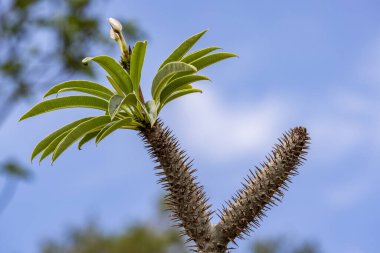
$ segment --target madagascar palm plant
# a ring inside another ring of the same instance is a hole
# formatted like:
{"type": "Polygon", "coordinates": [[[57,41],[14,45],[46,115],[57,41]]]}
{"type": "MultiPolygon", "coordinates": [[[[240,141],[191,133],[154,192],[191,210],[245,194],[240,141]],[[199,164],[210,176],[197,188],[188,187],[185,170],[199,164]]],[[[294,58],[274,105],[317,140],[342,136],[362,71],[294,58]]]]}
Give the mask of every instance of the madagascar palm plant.
{"type": "Polygon", "coordinates": [[[182,234],[187,236],[194,252],[220,253],[228,251],[230,242],[235,243],[236,238],[241,238],[258,225],[267,210],[283,197],[282,189],[286,189],[291,176],[297,174],[298,167],[305,158],[309,137],[305,128],[301,127],[293,128],[285,134],[264,163],[247,177],[243,186],[219,213],[220,223],[211,225],[212,211],[203,188],[195,179],[196,170],[192,168],[189,158],[172,133],[158,117],[161,110],[170,102],[185,95],[202,91],[192,86],[197,82],[210,79],[206,76],[200,75],[199,71],[213,64],[237,55],[226,52],[219,52],[220,47],[209,47],[189,52],[206,31],[201,32],[190,37],[177,47],[160,65],[151,85],[151,100],[145,101],[140,84],[141,74],[147,45],[147,41],[138,41],[132,48],[128,46],[123,36],[121,24],[112,17],[109,21],[111,26],[110,35],[118,44],[121,51],[121,58],[119,62],[109,56],[104,55],[84,58],[83,63],[95,62],[104,69],[112,89],[95,82],[83,80],[73,80],[58,84],[47,91],[44,97],[55,95],[57,97],[40,102],[23,115],[20,120],[36,116],[48,112],[68,108],[92,108],[101,111],[101,115],[82,118],[66,125],[51,133],[37,144],[31,155],[32,160],[40,153],[40,161],[50,156],[52,163],[68,148],[77,141],[79,149],[86,143],[92,140],[98,143],[117,129],[128,129],[137,131],[145,143],[150,154],[157,164],[158,175],[163,187],[167,192],[166,200],[169,208],[173,213],[178,226],[182,228],[182,234]],[[60,95],[78,91],[79,95],[60,95]]]}

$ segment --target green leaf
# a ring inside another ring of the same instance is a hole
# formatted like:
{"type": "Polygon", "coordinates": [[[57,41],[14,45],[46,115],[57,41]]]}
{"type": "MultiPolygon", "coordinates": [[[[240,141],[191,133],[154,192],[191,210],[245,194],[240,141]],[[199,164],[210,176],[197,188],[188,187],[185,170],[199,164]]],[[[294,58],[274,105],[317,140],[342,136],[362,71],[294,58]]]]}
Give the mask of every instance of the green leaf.
{"type": "Polygon", "coordinates": [[[54,86],[45,93],[44,98],[50,95],[65,91],[78,91],[88,93],[97,96],[100,94],[107,94],[109,97],[113,95],[113,92],[107,88],[97,83],[84,80],[74,80],[70,81],[64,82],[54,86]],[[81,90],[84,89],[86,90],[81,90]]]}
{"type": "Polygon", "coordinates": [[[113,95],[115,96],[112,96],[109,102],[108,112],[111,118],[112,121],[114,117],[115,117],[118,112],[119,111],[122,104],[122,102],[124,98],[118,95],[113,95]]]}
{"type": "Polygon", "coordinates": [[[31,117],[48,112],[61,109],[70,108],[77,108],[75,107],[84,108],[92,108],[107,111],[108,107],[108,102],[102,99],[96,97],[88,96],[69,96],[67,97],[62,97],[44,101],[39,103],[32,108],[21,117],[19,121],[23,120],[27,118],[31,117]]]}
{"type": "Polygon", "coordinates": [[[182,89],[177,91],[173,93],[164,101],[160,107],[160,110],[166,105],[173,100],[188,94],[195,93],[202,93],[202,90],[198,89],[190,88],[190,87],[186,89],[182,89]]]}
{"type": "Polygon", "coordinates": [[[40,153],[44,150],[45,150],[48,145],[59,136],[63,133],[68,132],[66,131],[70,130],[78,125],[83,122],[88,120],[92,118],[93,117],[88,117],[86,118],[85,118],[78,120],[66,125],[63,127],[53,132],[47,136],[37,144],[32,153],[31,157],[31,161],[40,153]]]}
{"type": "Polygon", "coordinates": [[[153,126],[157,118],[157,106],[154,100],[150,100],[145,103],[145,104],[148,115],[146,116],[148,116],[151,127],[153,126]]]}
{"type": "Polygon", "coordinates": [[[79,141],[78,145],[78,149],[81,150],[82,146],[96,137],[97,135],[101,130],[96,130],[94,131],[93,131],[87,134],[79,141]]]}
{"type": "Polygon", "coordinates": [[[58,145],[55,150],[52,156],[52,162],[53,162],[72,144],[80,138],[85,135],[109,123],[110,122],[110,118],[107,114],[103,116],[99,116],[84,122],[80,124],[67,134],[58,145]]]}
{"type": "Polygon", "coordinates": [[[128,127],[128,128],[136,130],[137,128],[131,124],[133,122],[132,118],[126,118],[116,121],[112,122],[104,127],[97,135],[96,138],[96,144],[97,144],[107,136],[118,129],[122,127],[128,127]]]}
{"type": "Polygon", "coordinates": [[[198,71],[206,67],[223,60],[229,58],[233,57],[237,57],[237,55],[232,53],[222,52],[218,52],[220,53],[216,53],[205,56],[197,60],[192,62],[192,65],[196,67],[198,71]]]}
{"type": "Polygon", "coordinates": [[[131,93],[127,95],[124,99],[122,103],[122,105],[133,106],[137,106],[137,98],[135,94],[131,93]]]}
{"type": "Polygon", "coordinates": [[[188,75],[176,79],[168,83],[166,87],[162,90],[160,97],[160,101],[164,101],[174,92],[186,85],[193,83],[197,81],[206,80],[210,80],[207,76],[197,75],[188,75]]]}
{"type": "Polygon", "coordinates": [[[113,77],[107,76],[106,77],[109,82],[114,88],[119,95],[123,96],[124,94],[122,90],[120,88],[112,78],[113,77]]]}
{"type": "Polygon", "coordinates": [[[41,155],[39,162],[40,163],[48,156],[52,153],[53,153],[56,148],[58,145],[62,140],[64,138],[73,130],[71,129],[61,134],[50,143],[45,149],[41,155]]]}
{"type": "Polygon", "coordinates": [[[134,90],[137,94],[139,92],[140,80],[146,50],[147,42],[137,41],[139,42],[136,42],[132,52],[131,60],[130,75],[133,85],[134,90]]]}
{"type": "Polygon", "coordinates": [[[160,70],[159,70],[153,80],[152,87],[152,95],[154,100],[158,100],[161,91],[164,87],[165,83],[175,74],[184,72],[189,73],[193,73],[197,71],[197,69],[191,65],[185,63],[179,62],[172,62],[167,64],[160,70]]]}
{"type": "MultiPolygon", "coordinates": [[[[209,55],[205,56],[196,60],[191,63],[191,65],[195,66],[197,69],[197,71],[199,71],[204,68],[215,63],[228,58],[233,57],[237,57],[237,55],[230,53],[222,52],[218,52],[220,53],[216,53],[209,55]]],[[[191,72],[181,72],[183,73],[178,73],[174,75],[171,79],[171,80],[179,78],[189,74],[191,74],[191,72]]]]}
{"type": "Polygon", "coordinates": [[[169,55],[169,57],[163,62],[159,68],[159,69],[163,68],[166,64],[171,62],[178,61],[193,47],[193,45],[208,31],[206,30],[200,33],[196,34],[191,37],[187,39],[169,55]]]}
{"type": "Polygon", "coordinates": [[[112,121],[115,116],[116,116],[120,109],[122,105],[132,106],[136,106],[137,104],[137,99],[135,94],[131,93],[126,96],[127,97],[122,97],[118,95],[115,95],[110,99],[109,104],[108,111],[112,121]]]}
{"type": "Polygon", "coordinates": [[[191,53],[187,55],[183,58],[182,58],[181,62],[190,63],[216,50],[221,49],[220,47],[212,46],[214,47],[210,47],[198,50],[191,53]]]}
{"type": "Polygon", "coordinates": [[[109,100],[112,95],[95,90],[90,89],[86,88],[75,87],[71,88],[65,88],[58,91],[57,96],[62,92],[70,92],[75,91],[85,93],[96,96],[103,99],[108,100],[109,100]]]}
{"type": "Polygon", "coordinates": [[[87,57],[81,61],[85,64],[86,64],[90,61],[94,61],[98,63],[112,78],[120,89],[122,90],[124,94],[127,94],[133,91],[133,87],[131,79],[129,75],[118,62],[111,57],[104,55],[100,55],[102,56],[91,57],[87,57]]]}

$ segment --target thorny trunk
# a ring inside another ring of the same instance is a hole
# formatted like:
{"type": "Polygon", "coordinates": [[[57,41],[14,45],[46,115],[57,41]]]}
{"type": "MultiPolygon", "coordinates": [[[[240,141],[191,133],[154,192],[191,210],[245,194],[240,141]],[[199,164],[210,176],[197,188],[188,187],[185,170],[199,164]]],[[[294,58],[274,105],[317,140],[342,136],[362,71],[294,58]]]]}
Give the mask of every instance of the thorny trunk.
{"type": "Polygon", "coordinates": [[[167,191],[166,201],[169,209],[174,215],[173,220],[177,222],[177,226],[185,229],[182,233],[188,236],[188,242],[192,241],[195,242],[193,250],[197,252],[208,253],[214,252],[221,253],[227,252],[224,246],[218,251],[216,251],[217,247],[214,243],[211,223],[210,222],[211,216],[210,205],[207,204],[207,199],[202,187],[197,183],[193,174],[196,170],[191,166],[192,162],[183,150],[179,146],[178,142],[168,128],[164,128],[162,123],[158,120],[152,128],[148,126],[140,130],[140,134],[144,140],[151,156],[158,164],[156,167],[157,173],[163,186],[167,191]]]}
{"type": "Polygon", "coordinates": [[[256,172],[249,175],[242,187],[231,200],[227,202],[228,206],[219,211],[220,222],[214,225],[210,223],[212,213],[202,186],[197,183],[194,176],[195,169],[191,168],[191,162],[185,152],[179,146],[178,142],[168,128],[164,128],[162,123],[159,119],[153,127],[147,126],[140,129],[140,133],[152,158],[158,163],[156,170],[167,193],[166,199],[169,209],[173,214],[178,227],[183,228],[182,235],[188,235],[188,242],[194,242],[192,250],[199,253],[225,253],[229,250],[227,245],[231,242],[236,244],[235,239],[241,238],[251,230],[257,227],[264,216],[264,212],[281,200],[283,195],[282,190],[286,189],[291,177],[297,174],[298,166],[302,164],[308,149],[309,137],[305,128],[301,127],[293,128],[281,138],[275,148],[260,168],[256,167],[256,172]]]}

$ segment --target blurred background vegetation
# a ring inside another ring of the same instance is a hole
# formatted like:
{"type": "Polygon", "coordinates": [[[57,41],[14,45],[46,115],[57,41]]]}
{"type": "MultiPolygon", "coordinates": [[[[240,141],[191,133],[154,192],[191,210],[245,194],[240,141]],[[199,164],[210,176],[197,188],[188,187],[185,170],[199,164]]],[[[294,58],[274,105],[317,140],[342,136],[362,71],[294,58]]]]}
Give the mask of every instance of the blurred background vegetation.
{"type": "MultiPolygon", "coordinates": [[[[94,49],[106,52],[112,50],[111,43],[106,33],[100,32],[100,24],[105,23],[97,15],[91,14],[91,6],[95,4],[95,0],[70,0],[66,1],[54,0],[13,0],[0,2],[0,90],[0,127],[17,103],[27,100],[32,100],[38,92],[46,90],[49,86],[71,78],[82,78],[95,75],[91,66],[84,67],[80,60],[91,54],[94,49]],[[48,41],[42,39],[48,37],[48,41]]],[[[0,162],[0,174],[5,182],[0,197],[0,213],[7,206],[15,192],[18,181],[31,178],[31,173],[26,166],[19,163],[10,158],[0,162]]],[[[131,42],[146,36],[140,28],[132,21],[122,20],[126,35],[131,42]]]]}
{"type": "MultiPolygon", "coordinates": [[[[100,25],[106,20],[100,20],[98,16],[91,13],[91,8],[97,0],[70,0],[66,1],[52,0],[13,0],[0,2],[0,127],[17,103],[33,99],[41,90],[45,90],[48,86],[70,78],[83,78],[95,75],[91,66],[83,67],[80,60],[92,53],[94,49],[105,52],[113,50],[107,33],[101,32],[100,25]],[[40,38],[49,38],[48,42],[40,38]]],[[[81,227],[69,228],[61,239],[46,239],[40,248],[42,253],[120,253],[124,252],[139,253],[177,253],[188,252],[183,245],[183,240],[179,238],[176,230],[170,227],[166,212],[159,212],[154,221],[127,228],[124,232],[116,234],[106,232],[95,221],[90,221],[81,227]]],[[[27,167],[10,157],[0,162],[1,189],[0,194],[0,214],[10,202],[15,193],[19,182],[29,182],[32,177],[32,173],[27,167]]],[[[284,238],[273,238],[275,239],[256,240],[252,247],[252,252],[259,253],[315,253],[320,252],[316,245],[308,243],[295,244],[291,240],[284,238]]],[[[147,36],[135,22],[128,20],[122,20],[124,31],[130,43],[147,36]]]]}

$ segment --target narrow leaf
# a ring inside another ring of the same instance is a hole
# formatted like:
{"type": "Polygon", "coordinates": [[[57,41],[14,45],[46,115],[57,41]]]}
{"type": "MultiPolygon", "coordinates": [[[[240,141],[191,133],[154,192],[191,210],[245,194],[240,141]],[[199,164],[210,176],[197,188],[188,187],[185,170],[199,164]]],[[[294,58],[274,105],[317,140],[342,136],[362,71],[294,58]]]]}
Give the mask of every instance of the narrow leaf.
{"type": "Polygon", "coordinates": [[[184,89],[177,91],[173,93],[165,100],[160,108],[161,109],[170,102],[173,101],[173,100],[188,94],[195,93],[202,93],[202,90],[198,89],[190,88],[188,89],[184,89]]]}
{"type": "Polygon", "coordinates": [[[153,80],[152,87],[152,95],[154,100],[158,100],[160,93],[163,88],[165,84],[174,74],[179,73],[185,72],[188,73],[193,73],[197,71],[198,70],[191,65],[185,63],[179,62],[172,62],[167,64],[160,70],[159,70],[153,80]]]}
{"type": "Polygon", "coordinates": [[[71,129],[70,129],[61,134],[50,143],[49,144],[44,150],[41,155],[39,162],[40,163],[48,156],[52,153],[53,153],[57,146],[62,140],[64,138],[73,130],[71,129]]]}
{"type": "Polygon", "coordinates": [[[233,57],[237,57],[237,55],[232,53],[222,52],[218,52],[220,53],[216,53],[205,56],[197,60],[192,62],[192,65],[196,67],[198,71],[206,67],[223,60],[229,58],[233,57]]]}
{"type": "Polygon", "coordinates": [[[80,124],[71,131],[68,135],[64,137],[60,143],[59,143],[52,156],[52,162],[53,162],[72,144],[80,138],[88,133],[89,133],[109,123],[111,118],[107,115],[103,116],[99,116],[84,122],[80,124]]]}
{"type": "Polygon", "coordinates": [[[131,123],[133,122],[132,118],[127,118],[112,122],[104,127],[97,135],[96,138],[96,144],[97,144],[107,136],[118,129],[122,127],[127,127],[132,129],[136,129],[136,126],[133,126],[131,123]]]}
{"type": "Polygon", "coordinates": [[[106,77],[109,82],[113,87],[119,95],[123,96],[124,94],[123,92],[117,84],[112,78],[113,77],[107,76],[106,77]]]}
{"type": "Polygon", "coordinates": [[[78,145],[78,149],[81,150],[82,146],[96,137],[97,135],[101,130],[96,130],[94,131],[93,131],[87,134],[79,141],[78,145]]]}
{"type": "Polygon", "coordinates": [[[131,60],[130,75],[133,84],[133,88],[136,93],[139,93],[140,79],[146,50],[147,42],[137,41],[139,42],[136,42],[132,52],[131,60]]]}
{"type": "Polygon", "coordinates": [[[159,69],[163,68],[166,64],[171,62],[178,61],[193,47],[193,45],[208,31],[206,30],[200,33],[196,34],[191,37],[187,39],[182,43],[181,43],[179,47],[177,47],[161,65],[159,68],[159,69]]]}
{"type": "MultiPolygon", "coordinates": [[[[215,63],[228,58],[233,57],[237,57],[237,55],[231,53],[221,52],[220,53],[216,53],[205,56],[196,60],[191,63],[191,65],[195,66],[197,69],[197,71],[199,71],[204,68],[215,63]]],[[[191,72],[181,72],[183,73],[178,73],[174,75],[171,79],[172,80],[191,74],[191,72]]]]}
{"type": "Polygon", "coordinates": [[[200,75],[188,75],[176,79],[168,83],[167,85],[162,91],[160,95],[160,101],[164,101],[174,92],[186,85],[193,83],[197,81],[206,80],[210,80],[208,77],[200,75]]]}
{"type": "Polygon", "coordinates": [[[66,125],[63,127],[53,132],[47,136],[37,144],[32,153],[31,157],[31,161],[40,153],[55,139],[63,133],[68,131],[75,127],[81,123],[88,120],[92,118],[93,117],[89,117],[85,118],[78,120],[66,125]]]}
{"type": "Polygon", "coordinates": [[[214,47],[210,47],[198,50],[191,53],[187,55],[183,58],[182,57],[181,62],[190,63],[216,50],[221,49],[220,47],[212,46],[214,47]]]}
{"type": "Polygon", "coordinates": [[[66,97],[62,97],[44,101],[39,103],[32,108],[21,117],[20,121],[25,119],[31,117],[48,112],[61,109],[70,108],[80,107],[85,108],[92,108],[107,111],[108,107],[108,102],[102,99],[90,96],[70,96],[66,97]]]}
{"type": "Polygon", "coordinates": [[[81,61],[85,64],[86,64],[90,61],[94,61],[100,65],[112,78],[115,82],[124,93],[125,94],[132,92],[133,88],[132,82],[130,77],[129,75],[118,62],[111,57],[106,55],[102,55],[100,56],[92,57],[88,57],[81,61]]]}
{"type": "Polygon", "coordinates": [[[70,91],[76,91],[75,88],[80,88],[87,89],[103,93],[110,95],[113,95],[113,92],[107,88],[97,83],[89,81],[83,80],[71,80],[73,81],[69,81],[61,83],[56,85],[50,89],[45,93],[44,98],[50,95],[62,92],[63,89],[74,89],[70,91]]]}
{"type": "Polygon", "coordinates": [[[57,97],[60,93],[65,92],[70,92],[75,91],[85,93],[96,96],[103,99],[109,100],[112,95],[108,94],[109,93],[104,93],[100,91],[90,89],[86,88],[77,87],[73,87],[71,88],[66,88],[62,89],[57,92],[57,97]]]}

